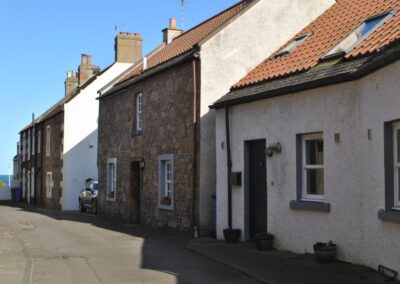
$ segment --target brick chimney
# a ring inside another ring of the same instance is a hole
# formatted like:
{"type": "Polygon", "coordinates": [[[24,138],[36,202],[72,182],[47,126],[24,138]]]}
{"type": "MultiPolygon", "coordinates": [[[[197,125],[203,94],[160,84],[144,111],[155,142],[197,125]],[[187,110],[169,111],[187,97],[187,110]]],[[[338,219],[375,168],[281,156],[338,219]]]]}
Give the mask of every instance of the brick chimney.
{"type": "Polygon", "coordinates": [[[77,75],[75,71],[69,71],[68,70],[67,75],[65,82],[65,96],[71,96],[77,90],[78,86],[78,79],[77,75]]]}
{"type": "Polygon", "coordinates": [[[143,39],[138,32],[133,35],[129,32],[125,33],[126,32],[120,32],[115,39],[115,61],[122,63],[135,63],[142,58],[142,53],[143,39]]]}
{"type": "Polygon", "coordinates": [[[82,54],[81,59],[81,64],[79,67],[79,86],[81,86],[88,80],[95,75],[100,72],[100,67],[96,66],[97,65],[92,65],[92,55],[82,54]]]}
{"type": "Polygon", "coordinates": [[[171,18],[169,21],[169,27],[162,30],[163,34],[163,42],[167,44],[171,43],[173,39],[177,37],[183,33],[183,30],[176,27],[176,20],[175,18],[171,18]]]}

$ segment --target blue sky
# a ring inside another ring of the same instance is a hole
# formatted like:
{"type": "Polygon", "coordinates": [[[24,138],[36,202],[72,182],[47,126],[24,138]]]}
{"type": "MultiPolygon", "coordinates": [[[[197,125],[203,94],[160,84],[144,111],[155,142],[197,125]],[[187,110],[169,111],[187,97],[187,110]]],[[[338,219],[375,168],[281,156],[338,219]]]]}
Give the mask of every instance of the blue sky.
{"type": "MultiPolygon", "coordinates": [[[[167,26],[170,17],[176,17],[180,26],[181,15],[180,0],[133,0],[129,1],[119,0],[80,0],[61,1],[47,0],[14,0],[12,1],[2,1],[0,12],[0,35],[2,39],[0,45],[0,174],[6,174],[12,159],[16,152],[16,143],[19,139],[18,131],[31,121],[32,113],[38,116],[64,95],[64,82],[67,71],[78,67],[81,53],[92,54],[94,63],[103,69],[112,63],[114,58],[114,27],[118,25],[120,31],[140,32],[144,39],[144,53],[148,52],[161,42],[162,38],[161,30],[167,26]]],[[[239,1],[240,0],[219,0],[215,1],[187,0],[184,11],[184,26],[186,30],[239,1]]]]}

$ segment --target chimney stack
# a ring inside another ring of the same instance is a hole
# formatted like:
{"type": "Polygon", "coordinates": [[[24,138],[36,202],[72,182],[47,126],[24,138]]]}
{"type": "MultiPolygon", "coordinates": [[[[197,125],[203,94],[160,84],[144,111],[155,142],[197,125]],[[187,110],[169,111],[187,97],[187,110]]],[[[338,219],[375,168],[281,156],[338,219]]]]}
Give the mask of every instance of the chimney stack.
{"type": "Polygon", "coordinates": [[[96,65],[92,65],[92,55],[82,54],[81,59],[81,64],[79,67],[79,86],[81,86],[88,80],[95,75],[100,72],[100,68],[96,65]]]}
{"type": "Polygon", "coordinates": [[[120,32],[115,39],[115,61],[122,63],[135,63],[142,58],[142,53],[143,39],[138,32],[133,34],[129,32],[125,33],[126,32],[120,32]]]}
{"type": "Polygon", "coordinates": [[[77,75],[75,71],[68,71],[67,73],[67,77],[65,81],[65,96],[70,96],[75,93],[76,89],[77,91],[78,83],[78,79],[77,75]]]}
{"type": "Polygon", "coordinates": [[[176,27],[176,20],[175,18],[171,18],[169,21],[169,27],[162,30],[163,34],[163,42],[166,44],[168,44],[172,42],[173,40],[174,39],[179,36],[183,33],[183,30],[176,27]]]}

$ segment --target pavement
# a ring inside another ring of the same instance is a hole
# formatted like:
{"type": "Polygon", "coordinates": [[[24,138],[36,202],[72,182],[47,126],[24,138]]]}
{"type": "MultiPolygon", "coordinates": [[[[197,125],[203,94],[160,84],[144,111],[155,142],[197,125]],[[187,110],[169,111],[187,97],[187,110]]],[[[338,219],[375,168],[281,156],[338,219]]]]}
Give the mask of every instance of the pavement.
{"type": "Polygon", "coordinates": [[[334,284],[352,284],[393,283],[397,282],[368,268],[362,266],[350,264],[338,261],[331,263],[320,263],[316,261],[313,255],[299,255],[287,252],[282,252],[274,250],[268,251],[258,251],[254,243],[244,243],[228,244],[222,241],[206,238],[193,239],[189,241],[187,248],[218,262],[227,265],[244,273],[264,283],[275,284],[334,284]]]}
{"type": "Polygon", "coordinates": [[[44,210],[37,208],[4,202],[0,202],[0,284],[28,283],[131,283],[223,283],[248,284],[261,282],[229,266],[215,261],[185,248],[191,237],[187,234],[170,231],[157,231],[138,225],[116,225],[105,221],[93,215],[76,212],[61,212],[44,210]]]}

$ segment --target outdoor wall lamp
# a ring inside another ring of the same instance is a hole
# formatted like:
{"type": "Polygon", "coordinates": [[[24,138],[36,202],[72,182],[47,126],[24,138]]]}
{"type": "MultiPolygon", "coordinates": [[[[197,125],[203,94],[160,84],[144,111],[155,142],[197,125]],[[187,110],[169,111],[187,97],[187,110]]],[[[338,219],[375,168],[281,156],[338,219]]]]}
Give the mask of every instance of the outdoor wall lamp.
{"type": "Polygon", "coordinates": [[[271,157],[272,157],[274,153],[278,153],[278,154],[282,152],[282,148],[280,143],[278,142],[276,143],[271,144],[267,147],[265,152],[266,156],[271,157]]]}

